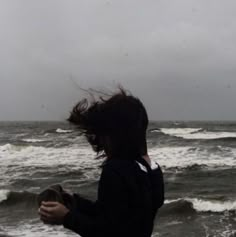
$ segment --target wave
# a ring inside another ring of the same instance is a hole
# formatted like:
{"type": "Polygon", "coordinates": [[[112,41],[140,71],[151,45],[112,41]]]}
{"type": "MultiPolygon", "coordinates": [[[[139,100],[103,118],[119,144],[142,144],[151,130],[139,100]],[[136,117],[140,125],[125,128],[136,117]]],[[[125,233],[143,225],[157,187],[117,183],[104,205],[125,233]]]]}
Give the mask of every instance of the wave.
{"type": "Polygon", "coordinates": [[[181,147],[173,147],[155,147],[149,149],[149,156],[157,162],[164,168],[168,169],[171,168],[179,168],[183,169],[191,167],[200,167],[219,168],[232,167],[236,167],[236,161],[235,157],[236,153],[236,149],[232,148],[227,150],[219,147],[216,152],[209,152],[209,148],[205,149],[194,147],[189,146],[181,147]]]}
{"type": "MultiPolygon", "coordinates": [[[[180,214],[193,214],[197,212],[211,212],[215,213],[230,212],[236,212],[236,201],[218,201],[206,200],[195,198],[186,198],[182,199],[166,200],[165,203],[163,212],[167,213],[180,214]]],[[[0,190],[0,206],[7,206],[7,207],[24,204],[28,206],[33,206],[37,205],[37,194],[25,191],[21,192],[16,192],[8,190],[0,190]]]]}
{"type": "Polygon", "coordinates": [[[57,128],[56,131],[58,133],[70,133],[74,131],[72,130],[66,130],[59,128],[57,128]]]}
{"type": "Polygon", "coordinates": [[[212,139],[212,140],[217,141],[233,142],[235,142],[236,140],[236,136],[234,137],[224,137],[212,139]]]}
{"type": "Polygon", "coordinates": [[[11,180],[13,175],[22,179],[26,177],[33,177],[36,170],[45,172],[45,170],[49,172],[64,173],[68,172],[86,170],[86,175],[91,179],[95,179],[100,171],[101,170],[97,168],[102,164],[102,160],[95,160],[96,154],[90,147],[86,146],[79,145],[75,145],[68,147],[61,147],[57,148],[53,147],[33,146],[31,145],[25,146],[21,146],[10,144],[6,144],[0,147],[0,172],[6,181],[7,182],[11,180]],[[87,170],[88,167],[91,170],[87,170]]]}
{"type": "Polygon", "coordinates": [[[167,200],[165,201],[166,209],[165,211],[167,212],[180,213],[184,214],[188,213],[201,212],[209,212],[220,213],[228,211],[231,212],[235,212],[236,210],[236,201],[226,201],[222,202],[218,201],[214,201],[204,200],[196,198],[185,198],[183,199],[167,200]]]}
{"type": "Polygon", "coordinates": [[[13,206],[21,204],[27,204],[27,207],[30,203],[32,206],[37,204],[36,202],[37,198],[37,194],[31,193],[26,191],[20,192],[16,192],[8,190],[0,190],[0,206],[4,205],[5,206],[10,207],[8,206],[13,206]]]}
{"type": "Polygon", "coordinates": [[[7,144],[1,145],[0,148],[0,153],[10,152],[15,151],[19,151],[23,148],[28,146],[15,145],[8,143],[7,144]]]}
{"type": "Polygon", "coordinates": [[[173,136],[183,136],[189,134],[195,133],[204,130],[201,128],[161,128],[160,131],[165,134],[173,136]]]}
{"type": "Polygon", "coordinates": [[[22,139],[22,141],[30,143],[35,143],[48,141],[46,140],[33,138],[31,139],[22,139]]]}
{"type": "Polygon", "coordinates": [[[8,195],[10,191],[8,190],[0,190],[0,203],[8,198],[8,195]]]}
{"type": "MultiPolygon", "coordinates": [[[[68,166],[76,168],[97,167],[101,162],[101,161],[94,159],[96,155],[89,146],[75,145],[68,147],[62,147],[58,148],[52,147],[34,146],[30,145],[26,146],[9,144],[0,146],[0,169],[9,165],[12,165],[12,160],[14,160],[14,165],[21,167],[47,167],[68,166]]],[[[171,147],[154,147],[149,149],[149,154],[152,159],[159,163],[162,167],[167,169],[172,168],[178,168],[183,169],[191,167],[196,168],[202,167],[219,168],[236,167],[236,148],[226,148],[219,146],[215,146],[204,148],[191,146],[175,147],[169,146],[171,147]]]]}
{"type": "Polygon", "coordinates": [[[200,128],[161,128],[160,131],[165,134],[168,135],[176,137],[178,137],[186,139],[206,140],[225,139],[229,140],[230,139],[236,139],[236,132],[217,132],[205,131],[204,129],[200,128]]]}
{"type": "Polygon", "coordinates": [[[161,130],[157,128],[153,129],[149,129],[149,131],[150,133],[161,132],[161,130]]]}
{"type": "Polygon", "coordinates": [[[235,140],[236,138],[236,133],[230,132],[203,132],[201,133],[189,134],[185,136],[183,136],[181,137],[185,139],[189,139],[206,140],[235,140]]]}

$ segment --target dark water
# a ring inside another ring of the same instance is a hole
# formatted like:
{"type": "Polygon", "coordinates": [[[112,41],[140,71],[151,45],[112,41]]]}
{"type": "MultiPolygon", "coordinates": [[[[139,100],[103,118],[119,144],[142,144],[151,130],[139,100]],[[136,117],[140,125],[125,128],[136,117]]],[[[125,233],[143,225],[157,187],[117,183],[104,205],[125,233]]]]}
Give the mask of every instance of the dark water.
{"type": "MultiPolygon", "coordinates": [[[[148,137],[149,155],[161,165],[164,171],[166,187],[166,203],[160,210],[155,221],[153,236],[179,236],[183,237],[196,236],[216,236],[229,237],[236,236],[236,123],[217,122],[213,123],[205,122],[198,123],[194,122],[152,122],[149,128],[148,137]]],[[[79,131],[67,123],[49,122],[36,122],[12,123],[0,123],[0,236],[73,236],[73,233],[60,227],[53,227],[41,224],[37,216],[36,194],[51,184],[59,183],[72,192],[78,192],[89,198],[95,200],[99,176],[101,171],[98,165],[103,161],[94,159],[95,155],[79,131]]]]}

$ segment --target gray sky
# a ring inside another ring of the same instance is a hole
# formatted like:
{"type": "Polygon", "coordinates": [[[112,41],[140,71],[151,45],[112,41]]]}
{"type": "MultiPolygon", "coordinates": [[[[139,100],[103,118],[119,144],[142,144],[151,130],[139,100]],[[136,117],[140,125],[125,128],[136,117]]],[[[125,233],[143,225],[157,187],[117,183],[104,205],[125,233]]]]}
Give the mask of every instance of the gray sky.
{"type": "Polygon", "coordinates": [[[232,0],[127,0],[50,0],[46,1],[30,0],[0,0],[0,120],[61,120],[66,118],[73,105],[85,95],[78,89],[72,81],[76,81],[82,88],[109,89],[120,83],[143,101],[147,108],[151,120],[236,120],[236,111],[235,107],[236,95],[236,1],[232,0]]]}

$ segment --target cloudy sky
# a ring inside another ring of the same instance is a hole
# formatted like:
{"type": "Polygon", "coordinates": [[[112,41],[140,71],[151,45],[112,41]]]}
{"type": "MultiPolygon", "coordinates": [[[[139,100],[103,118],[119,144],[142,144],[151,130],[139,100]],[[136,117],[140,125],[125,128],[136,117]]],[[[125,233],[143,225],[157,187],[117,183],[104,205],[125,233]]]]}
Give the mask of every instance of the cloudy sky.
{"type": "Polygon", "coordinates": [[[0,0],[0,120],[62,120],[66,118],[73,105],[86,94],[77,87],[110,90],[120,83],[143,101],[152,120],[236,120],[236,111],[235,107],[236,93],[236,1],[230,0],[106,0],[50,0],[46,1],[30,0],[0,0]]]}

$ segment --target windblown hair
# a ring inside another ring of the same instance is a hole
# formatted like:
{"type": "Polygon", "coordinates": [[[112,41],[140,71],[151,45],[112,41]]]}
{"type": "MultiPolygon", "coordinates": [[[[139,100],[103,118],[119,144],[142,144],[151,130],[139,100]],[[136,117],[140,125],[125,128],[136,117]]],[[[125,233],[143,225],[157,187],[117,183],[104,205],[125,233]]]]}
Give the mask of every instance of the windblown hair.
{"type": "Polygon", "coordinates": [[[111,157],[114,157],[124,159],[134,159],[138,156],[146,154],[147,150],[146,139],[146,131],[148,124],[148,116],[145,107],[139,99],[127,93],[124,89],[120,89],[120,91],[107,99],[101,97],[90,104],[87,99],[84,99],[77,104],[73,109],[68,120],[69,121],[77,126],[84,134],[94,150],[98,153],[105,152],[105,147],[104,138],[108,136],[110,143],[110,150],[112,154],[111,157]]]}

